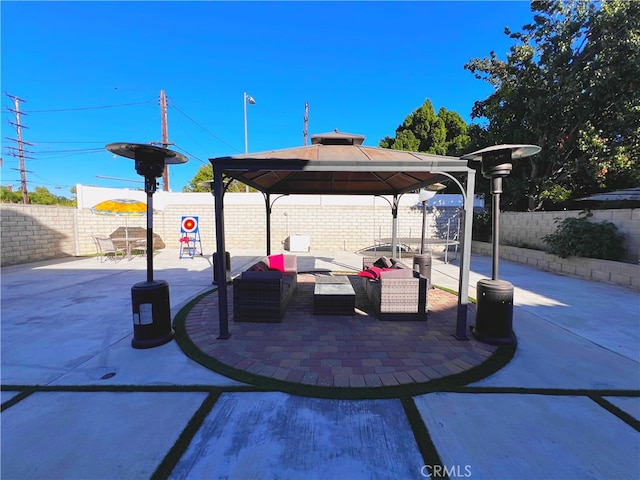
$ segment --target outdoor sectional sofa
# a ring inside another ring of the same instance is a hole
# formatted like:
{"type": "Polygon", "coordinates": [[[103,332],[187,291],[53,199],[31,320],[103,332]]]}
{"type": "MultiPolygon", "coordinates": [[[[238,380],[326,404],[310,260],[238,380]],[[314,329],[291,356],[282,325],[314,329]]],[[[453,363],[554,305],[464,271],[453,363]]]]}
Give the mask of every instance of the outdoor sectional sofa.
{"type": "Polygon", "coordinates": [[[233,292],[234,322],[251,322],[272,323],[281,322],[287,307],[297,287],[297,256],[280,254],[262,258],[233,280],[233,292]]]}
{"type": "Polygon", "coordinates": [[[378,317],[382,320],[403,320],[426,321],[427,317],[429,280],[406,265],[394,259],[389,259],[382,257],[374,262],[372,257],[364,257],[363,262],[363,270],[359,275],[363,277],[363,284],[366,294],[378,317]]]}

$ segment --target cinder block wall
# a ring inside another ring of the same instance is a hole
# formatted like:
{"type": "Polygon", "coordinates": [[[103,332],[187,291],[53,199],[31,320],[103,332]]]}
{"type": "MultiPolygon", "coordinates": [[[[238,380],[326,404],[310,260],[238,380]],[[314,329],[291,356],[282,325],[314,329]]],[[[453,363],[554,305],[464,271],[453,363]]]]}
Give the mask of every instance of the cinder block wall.
{"type": "MultiPolygon", "coordinates": [[[[390,207],[322,205],[280,205],[276,203],[273,207],[271,217],[271,250],[275,252],[284,250],[284,241],[291,235],[309,235],[312,251],[356,251],[373,245],[376,238],[391,237],[392,220],[390,207]]],[[[228,250],[266,249],[266,213],[263,205],[232,205],[225,205],[225,227],[226,245],[228,250]]],[[[204,250],[210,252],[215,251],[215,221],[212,207],[203,211],[202,206],[195,205],[191,210],[178,206],[169,206],[160,214],[154,215],[154,231],[157,223],[163,223],[163,239],[168,246],[178,247],[180,221],[185,212],[199,216],[199,224],[204,250]]],[[[420,237],[422,225],[422,213],[420,209],[401,206],[398,213],[398,228],[400,237],[420,237]]],[[[427,237],[446,236],[446,221],[460,210],[456,208],[429,208],[429,226],[427,237]]],[[[457,220],[452,226],[452,230],[457,226],[457,220]]]]}
{"type": "Polygon", "coordinates": [[[75,255],[76,219],[77,209],[70,207],[31,205],[2,204],[0,229],[1,252],[1,265],[8,265],[75,255]]]}
{"type": "MultiPolygon", "coordinates": [[[[91,235],[108,235],[123,226],[146,228],[146,217],[113,217],[93,214],[90,210],[68,207],[10,204],[1,204],[1,265],[8,265],[60,257],[88,255],[96,252],[91,235]]],[[[392,220],[390,206],[342,205],[331,204],[321,205],[275,203],[272,212],[271,251],[283,251],[286,238],[291,234],[310,235],[311,251],[356,251],[373,245],[374,239],[391,237],[392,220]]],[[[265,250],[266,230],[266,217],[264,204],[237,204],[225,201],[225,229],[227,251],[252,249],[265,250]]],[[[189,215],[198,216],[201,238],[205,255],[215,252],[215,226],[213,206],[198,204],[169,205],[154,214],[154,232],[160,236],[168,248],[179,250],[181,217],[189,215]]],[[[501,216],[501,243],[517,246],[532,246],[545,249],[542,237],[556,230],[555,219],[580,215],[577,211],[562,212],[504,212],[501,216]]],[[[620,232],[625,234],[626,262],[637,264],[640,257],[640,209],[596,210],[591,220],[596,222],[607,220],[617,225],[620,232]]],[[[452,235],[457,229],[458,208],[452,207],[429,208],[427,238],[446,238],[447,219],[455,217],[451,223],[452,235]]],[[[398,212],[399,237],[421,237],[422,213],[420,208],[401,206],[398,212]]]]}
{"type": "MultiPolygon", "coordinates": [[[[66,207],[11,204],[2,204],[1,265],[10,265],[60,257],[90,255],[97,252],[91,235],[109,235],[121,226],[146,228],[146,217],[132,217],[96,215],[89,210],[66,207]]],[[[283,251],[286,238],[292,234],[309,235],[311,251],[356,251],[373,245],[376,238],[391,237],[392,219],[390,207],[335,205],[296,205],[275,203],[271,218],[271,252],[283,251]]],[[[199,204],[189,205],[168,205],[161,211],[154,213],[153,228],[169,249],[179,250],[180,228],[182,216],[197,216],[204,254],[215,252],[215,224],[213,207],[199,204]]],[[[225,229],[227,250],[266,250],[266,215],[264,205],[231,204],[225,204],[225,229]]],[[[420,237],[422,224],[422,212],[420,208],[400,207],[398,214],[399,237],[420,237]]],[[[454,207],[429,208],[427,237],[446,237],[446,221],[460,211],[454,207]]],[[[457,219],[452,225],[452,236],[456,230],[457,219]]]]}
{"type": "MultiPolygon", "coordinates": [[[[525,246],[545,249],[546,245],[542,239],[545,235],[555,232],[559,222],[569,217],[578,218],[580,211],[558,211],[556,212],[503,212],[500,217],[500,243],[515,246],[525,246]]],[[[596,223],[607,221],[616,224],[619,232],[625,235],[625,242],[626,254],[623,261],[630,263],[637,263],[640,259],[640,209],[612,209],[608,210],[592,210],[593,215],[589,221],[596,223]]]]}

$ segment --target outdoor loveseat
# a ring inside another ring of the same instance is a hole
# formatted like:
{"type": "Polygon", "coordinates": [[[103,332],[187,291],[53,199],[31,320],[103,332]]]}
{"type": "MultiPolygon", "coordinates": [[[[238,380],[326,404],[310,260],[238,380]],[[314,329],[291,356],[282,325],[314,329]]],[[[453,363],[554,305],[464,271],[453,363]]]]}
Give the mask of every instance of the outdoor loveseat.
{"type": "Polygon", "coordinates": [[[233,280],[233,292],[234,322],[252,322],[273,323],[281,321],[297,286],[297,257],[293,255],[278,254],[262,258],[233,280]]]}
{"type": "Polygon", "coordinates": [[[425,321],[427,317],[429,280],[406,265],[394,259],[389,259],[382,257],[376,260],[371,257],[364,257],[363,262],[363,271],[359,274],[363,279],[363,286],[370,303],[374,308],[380,320],[410,320],[425,321]]]}

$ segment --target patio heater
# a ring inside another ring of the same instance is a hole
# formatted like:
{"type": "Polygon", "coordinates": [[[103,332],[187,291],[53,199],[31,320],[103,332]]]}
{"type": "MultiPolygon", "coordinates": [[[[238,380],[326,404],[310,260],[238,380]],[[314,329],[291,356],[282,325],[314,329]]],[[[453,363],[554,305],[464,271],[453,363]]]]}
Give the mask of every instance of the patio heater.
{"type": "Polygon", "coordinates": [[[511,344],[515,342],[515,336],[512,329],[513,311],[513,286],[510,282],[498,280],[499,252],[499,231],[500,197],[503,178],[509,175],[512,169],[512,160],[520,158],[524,158],[538,153],[542,148],[532,145],[499,145],[490,147],[462,156],[462,159],[468,160],[470,168],[476,168],[479,161],[483,177],[491,180],[492,210],[492,278],[478,280],[477,287],[476,326],[472,328],[472,335],[478,340],[488,344],[499,345],[511,344]]]}
{"type": "Polygon", "coordinates": [[[427,218],[426,214],[428,201],[435,196],[438,191],[442,190],[447,187],[440,183],[436,183],[427,186],[425,189],[421,189],[419,193],[419,201],[422,205],[422,221],[421,240],[419,254],[415,254],[413,260],[413,268],[419,272],[423,276],[429,279],[429,282],[431,282],[432,253],[430,249],[428,254],[424,253],[424,247],[426,235],[427,218]]]}
{"type": "Polygon", "coordinates": [[[187,159],[184,155],[165,148],[145,144],[125,143],[112,143],[106,145],[106,149],[114,154],[135,160],[135,168],[137,173],[145,178],[145,191],[147,195],[147,281],[137,283],[131,288],[134,335],[131,344],[133,348],[141,349],[159,346],[169,342],[175,337],[171,324],[169,293],[169,284],[163,280],[153,280],[153,195],[157,187],[157,178],[162,177],[166,165],[187,163],[187,159]]]}

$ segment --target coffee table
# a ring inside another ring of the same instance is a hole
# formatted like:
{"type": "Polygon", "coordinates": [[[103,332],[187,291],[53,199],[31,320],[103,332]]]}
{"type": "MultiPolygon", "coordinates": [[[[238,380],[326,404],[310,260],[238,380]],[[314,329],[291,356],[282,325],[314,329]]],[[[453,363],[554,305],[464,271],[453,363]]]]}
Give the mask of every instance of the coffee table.
{"type": "Polygon", "coordinates": [[[354,315],[355,305],[355,292],[347,276],[320,276],[315,279],[314,294],[314,314],[323,315],[354,315]]]}

